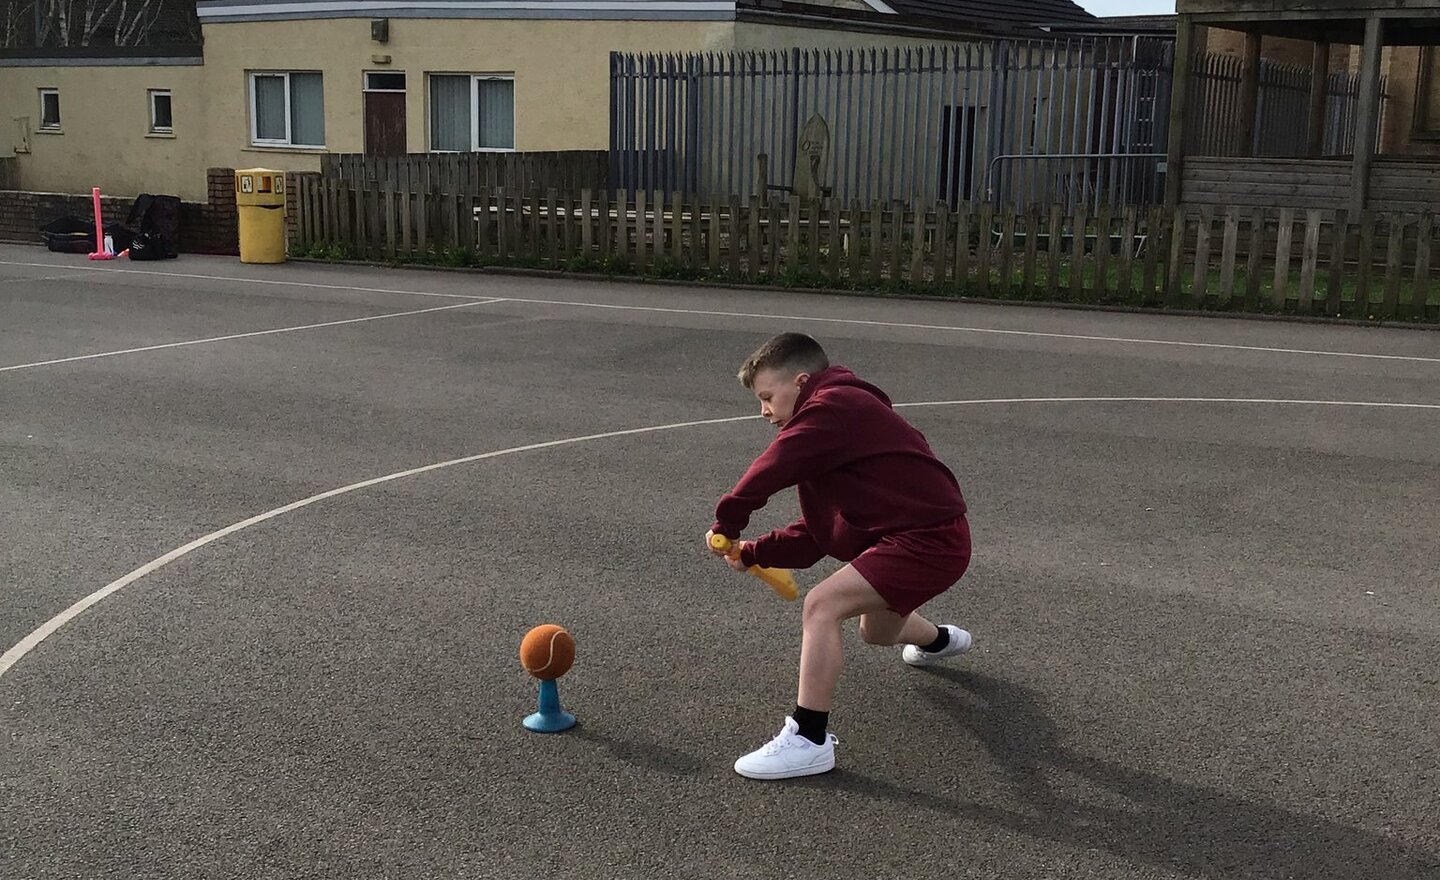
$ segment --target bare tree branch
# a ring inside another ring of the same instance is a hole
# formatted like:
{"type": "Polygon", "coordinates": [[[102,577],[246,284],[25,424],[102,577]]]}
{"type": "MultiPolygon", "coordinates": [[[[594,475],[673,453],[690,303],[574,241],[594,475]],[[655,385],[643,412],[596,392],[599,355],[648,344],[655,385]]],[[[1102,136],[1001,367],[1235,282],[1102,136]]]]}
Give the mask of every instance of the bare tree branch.
{"type": "Polygon", "coordinates": [[[157,9],[161,0],[143,0],[138,9],[127,19],[127,3],[122,3],[115,38],[116,45],[142,45],[146,43],[150,32],[158,20],[157,9]]]}
{"type": "Polygon", "coordinates": [[[97,31],[111,20],[116,10],[120,7],[124,0],[85,0],[85,8],[84,27],[79,45],[88,46],[97,31]]]}

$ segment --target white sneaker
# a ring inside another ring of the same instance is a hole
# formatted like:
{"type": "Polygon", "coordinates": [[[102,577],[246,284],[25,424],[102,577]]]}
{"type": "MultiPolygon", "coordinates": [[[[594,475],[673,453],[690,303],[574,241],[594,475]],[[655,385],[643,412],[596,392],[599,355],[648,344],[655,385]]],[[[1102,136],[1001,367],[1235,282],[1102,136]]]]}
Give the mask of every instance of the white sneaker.
{"type": "Polygon", "coordinates": [[[771,780],[790,778],[824,773],[834,768],[836,736],[827,733],[825,743],[819,746],[798,733],[798,724],[788,715],[784,727],[776,737],[759,749],[738,759],[735,764],[735,771],[746,778],[771,780]]]}
{"type": "Polygon", "coordinates": [[[952,625],[942,625],[949,635],[949,643],[939,651],[931,653],[916,645],[905,645],[902,651],[902,660],[912,666],[922,667],[932,665],[947,657],[967,652],[973,644],[973,637],[968,631],[952,625]]]}

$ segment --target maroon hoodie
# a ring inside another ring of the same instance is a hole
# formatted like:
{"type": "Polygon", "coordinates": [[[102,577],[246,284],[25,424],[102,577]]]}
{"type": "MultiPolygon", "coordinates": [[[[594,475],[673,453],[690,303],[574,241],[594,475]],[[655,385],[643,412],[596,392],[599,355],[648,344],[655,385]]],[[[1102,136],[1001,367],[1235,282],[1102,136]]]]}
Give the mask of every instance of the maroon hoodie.
{"type": "Polygon", "coordinates": [[[714,532],[738,540],[754,511],[764,507],[772,495],[797,484],[802,517],[799,522],[761,537],[741,560],[766,567],[808,568],[827,555],[848,562],[889,534],[944,524],[966,513],[966,506],[956,478],[935,456],[923,435],[895,412],[886,394],[843,367],[833,366],[812,375],[799,392],[793,416],[735,486],[717,505],[714,532]]]}

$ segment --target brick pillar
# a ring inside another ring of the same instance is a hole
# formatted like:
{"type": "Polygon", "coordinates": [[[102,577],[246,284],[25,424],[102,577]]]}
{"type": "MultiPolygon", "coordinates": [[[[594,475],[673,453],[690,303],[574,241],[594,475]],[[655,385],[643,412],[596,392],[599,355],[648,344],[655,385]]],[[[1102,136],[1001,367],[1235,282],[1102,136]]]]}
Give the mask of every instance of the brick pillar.
{"type": "Polygon", "coordinates": [[[293,251],[297,239],[298,229],[298,175],[293,172],[287,172],[285,176],[285,227],[287,246],[287,251],[293,251]]]}
{"type": "Polygon", "coordinates": [[[238,217],[234,188],[234,168],[208,168],[207,173],[207,203],[200,212],[200,236],[193,249],[205,253],[231,255],[238,255],[238,217]]]}

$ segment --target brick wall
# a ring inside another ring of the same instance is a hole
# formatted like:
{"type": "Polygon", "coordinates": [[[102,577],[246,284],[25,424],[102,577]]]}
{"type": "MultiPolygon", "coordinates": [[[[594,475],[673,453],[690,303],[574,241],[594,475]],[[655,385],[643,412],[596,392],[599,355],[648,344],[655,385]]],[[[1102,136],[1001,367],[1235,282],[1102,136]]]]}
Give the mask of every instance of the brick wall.
{"type": "MultiPolygon", "coordinates": [[[[179,249],[186,253],[238,255],[238,221],[235,204],[233,168],[212,168],[207,171],[208,202],[204,203],[182,202],[179,221],[179,249]]],[[[0,240],[25,243],[40,243],[39,227],[58,217],[70,215],[88,218],[93,215],[92,197],[87,194],[63,194],[0,190],[0,240]]],[[[106,222],[125,219],[134,203],[134,198],[108,197],[102,195],[102,211],[106,222]]]]}
{"type": "Polygon", "coordinates": [[[188,241],[181,249],[188,252],[212,254],[238,255],[238,217],[235,199],[234,168],[212,168],[207,170],[207,200],[206,204],[182,203],[181,219],[182,237],[188,241]]]}
{"type": "Polygon", "coordinates": [[[293,249],[298,236],[299,196],[300,177],[319,177],[319,174],[290,172],[286,176],[286,194],[285,221],[286,239],[291,249],[293,249]]]}

